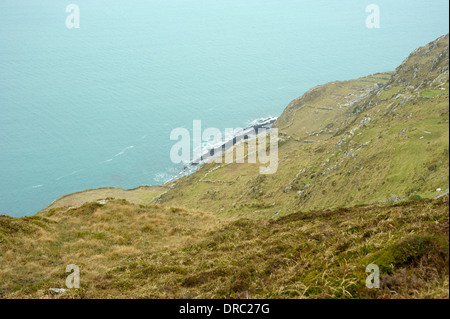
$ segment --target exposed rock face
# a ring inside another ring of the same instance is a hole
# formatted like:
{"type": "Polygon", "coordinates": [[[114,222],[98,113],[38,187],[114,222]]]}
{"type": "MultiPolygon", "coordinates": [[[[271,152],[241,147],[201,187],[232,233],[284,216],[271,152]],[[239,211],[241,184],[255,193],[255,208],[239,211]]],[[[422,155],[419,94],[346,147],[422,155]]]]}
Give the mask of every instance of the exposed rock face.
{"type": "Polygon", "coordinates": [[[447,34],[433,41],[426,46],[419,48],[412,52],[408,58],[397,68],[393,76],[386,86],[386,89],[388,89],[396,84],[416,89],[422,86],[428,85],[442,74],[448,73],[449,45],[448,46],[449,35],[447,34]]]}
{"type": "MultiPolygon", "coordinates": [[[[416,93],[420,90],[431,86],[436,87],[443,87],[448,82],[449,66],[448,62],[449,58],[449,35],[447,34],[439,38],[425,46],[417,49],[393,72],[373,75],[357,80],[360,82],[373,83],[373,85],[360,87],[348,85],[352,81],[338,82],[333,82],[323,85],[316,86],[308,91],[302,96],[294,100],[290,103],[274,125],[280,129],[288,131],[294,125],[295,119],[301,116],[301,110],[307,107],[315,107],[318,109],[332,111],[337,109],[346,112],[347,116],[349,113],[358,114],[379,104],[379,97],[393,88],[401,88],[396,93],[396,97],[401,99],[400,103],[403,104],[411,100],[414,96],[400,94],[403,93],[416,93]],[[346,88],[352,87],[354,92],[344,95],[340,95],[338,91],[333,94],[335,87],[346,88]],[[317,106],[317,101],[329,94],[329,101],[330,105],[317,106]]],[[[309,116],[304,111],[304,117],[309,116]]],[[[328,123],[321,123],[324,125],[330,124],[328,123]]],[[[342,114],[337,114],[336,118],[342,114]]]]}

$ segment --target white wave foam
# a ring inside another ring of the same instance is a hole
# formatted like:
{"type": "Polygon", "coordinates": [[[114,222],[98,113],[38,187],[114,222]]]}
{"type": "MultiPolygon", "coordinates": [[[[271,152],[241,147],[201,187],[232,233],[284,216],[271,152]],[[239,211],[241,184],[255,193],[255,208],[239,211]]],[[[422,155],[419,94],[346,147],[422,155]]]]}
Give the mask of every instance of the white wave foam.
{"type": "Polygon", "coordinates": [[[56,178],[56,181],[60,180],[67,177],[74,175],[84,170],[82,169],[74,171],[73,172],[67,175],[59,176],[61,177],[56,178]]]}
{"type": "Polygon", "coordinates": [[[129,146],[125,148],[118,153],[113,156],[113,157],[102,162],[101,163],[101,164],[113,161],[113,159],[124,154],[127,150],[132,149],[136,146],[132,145],[130,146],[129,146]]]}
{"type": "Polygon", "coordinates": [[[118,156],[120,156],[124,154],[128,149],[131,149],[135,147],[136,146],[133,145],[129,146],[125,148],[121,151],[112,157],[114,158],[118,156]]]}

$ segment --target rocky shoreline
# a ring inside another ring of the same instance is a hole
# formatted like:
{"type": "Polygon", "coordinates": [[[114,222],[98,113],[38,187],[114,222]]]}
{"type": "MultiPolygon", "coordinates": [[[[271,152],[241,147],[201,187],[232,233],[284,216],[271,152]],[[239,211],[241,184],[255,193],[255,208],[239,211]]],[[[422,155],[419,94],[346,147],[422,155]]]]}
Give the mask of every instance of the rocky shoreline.
{"type": "Polygon", "coordinates": [[[248,139],[256,136],[261,128],[262,129],[270,130],[273,124],[277,119],[279,117],[266,117],[268,118],[263,118],[253,121],[251,125],[243,129],[241,134],[235,135],[231,138],[226,139],[218,145],[207,146],[205,151],[203,151],[200,157],[184,165],[179,169],[181,170],[164,184],[172,182],[182,177],[193,173],[206,162],[213,158],[221,155],[236,144],[242,140],[248,139]]]}

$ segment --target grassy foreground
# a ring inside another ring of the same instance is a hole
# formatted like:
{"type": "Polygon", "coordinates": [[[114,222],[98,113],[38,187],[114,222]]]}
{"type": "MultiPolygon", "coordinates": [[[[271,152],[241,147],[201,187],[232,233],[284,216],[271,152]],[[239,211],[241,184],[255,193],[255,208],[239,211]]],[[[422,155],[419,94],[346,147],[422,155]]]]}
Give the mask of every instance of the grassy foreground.
{"type": "Polygon", "coordinates": [[[267,220],[242,219],[224,220],[207,213],[157,205],[143,206],[128,203],[122,200],[112,200],[103,205],[93,202],[74,209],[54,209],[40,215],[18,219],[5,216],[0,217],[0,253],[1,257],[0,282],[0,297],[7,298],[337,298],[449,298],[449,233],[448,196],[437,200],[415,200],[387,206],[363,206],[343,209],[300,212],[284,217],[275,216],[267,220]],[[58,295],[51,292],[48,288],[65,288],[65,266],[74,263],[81,268],[81,287],[58,295]],[[381,272],[381,289],[368,289],[365,285],[366,276],[365,269],[369,263],[378,264],[381,272]]]}

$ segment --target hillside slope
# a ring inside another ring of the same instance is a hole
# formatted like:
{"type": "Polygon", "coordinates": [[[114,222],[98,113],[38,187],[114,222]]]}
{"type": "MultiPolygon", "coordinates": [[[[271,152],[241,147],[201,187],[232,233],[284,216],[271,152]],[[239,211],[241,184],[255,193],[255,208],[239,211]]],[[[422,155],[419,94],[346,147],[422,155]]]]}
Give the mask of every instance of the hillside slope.
{"type": "Polygon", "coordinates": [[[448,190],[449,139],[449,105],[448,101],[449,83],[448,34],[415,51],[394,71],[376,74],[354,80],[329,83],[315,87],[290,103],[275,124],[279,131],[279,167],[277,173],[272,175],[259,175],[260,164],[206,164],[193,174],[161,187],[144,187],[129,191],[110,189],[90,190],[64,196],[42,211],[60,206],[77,207],[84,203],[109,197],[126,199],[135,204],[157,203],[204,210],[222,216],[244,216],[252,218],[269,218],[277,210],[282,216],[301,210],[322,209],[371,203],[390,203],[414,197],[432,198],[448,190]]]}
{"type": "Polygon", "coordinates": [[[211,214],[156,205],[140,206],[120,200],[110,201],[104,204],[89,203],[75,209],[58,208],[41,215],[19,219],[0,215],[0,298],[7,298],[442,298],[448,298],[449,268],[449,236],[448,200],[447,196],[435,201],[423,200],[385,206],[370,206],[292,214],[275,220],[258,220],[244,219],[230,220],[218,219],[211,214]],[[60,294],[53,293],[49,288],[65,288],[66,268],[70,263],[80,266],[80,289],[72,289],[60,294]],[[369,289],[365,287],[366,265],[376,263],[381,270],[381,289],[369,289]]]}
{"type": "Polygon", "coordinates": [[[206,164],[197,172],[174,183],[169,191],[159,198],[159,203],[189,207],[217,213],[222,216],[270,217],[277,210],[282,215],[302,210],[321,209],[372,203],[389,203],[412,197],[432,198],[449,188],[449,107],[448,96],[449,88],[448,51],[449,37],[446,35],[415,51],[393,72],[378,74],[355,80],[330,83],[313,88],[301,97],[291,102],[275,124],[279,131],[279,169],[274,175],[259,175],[259,164],[206,164]]]}

